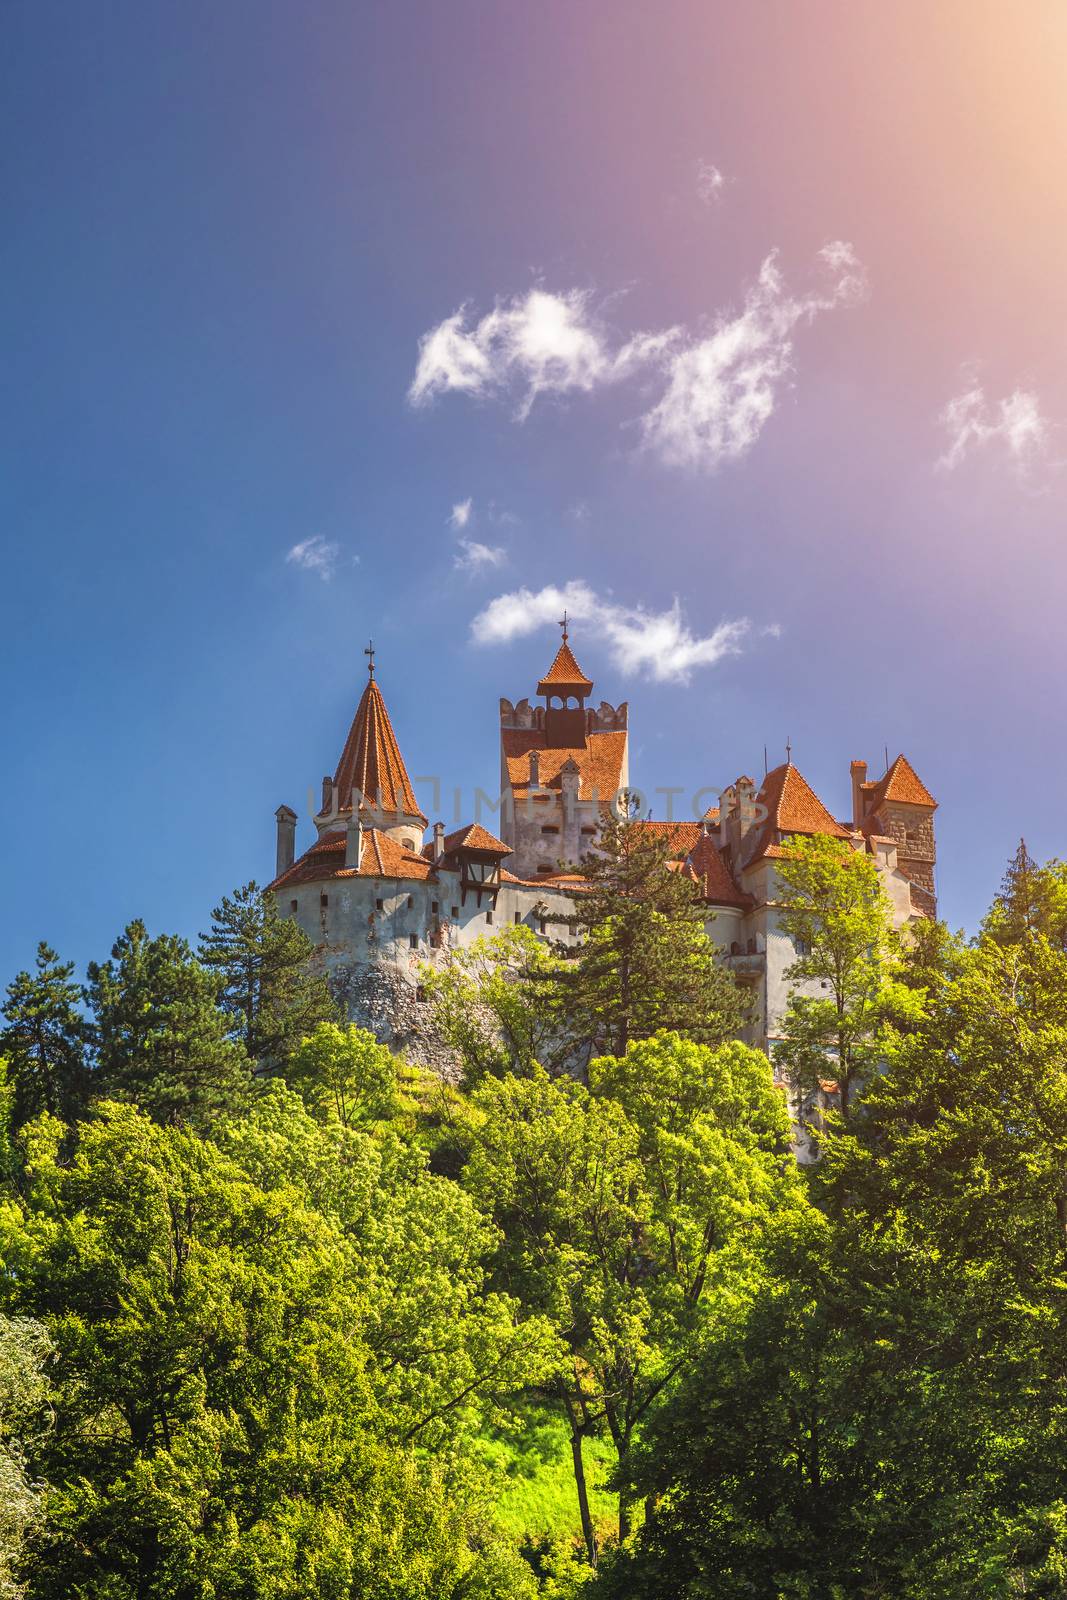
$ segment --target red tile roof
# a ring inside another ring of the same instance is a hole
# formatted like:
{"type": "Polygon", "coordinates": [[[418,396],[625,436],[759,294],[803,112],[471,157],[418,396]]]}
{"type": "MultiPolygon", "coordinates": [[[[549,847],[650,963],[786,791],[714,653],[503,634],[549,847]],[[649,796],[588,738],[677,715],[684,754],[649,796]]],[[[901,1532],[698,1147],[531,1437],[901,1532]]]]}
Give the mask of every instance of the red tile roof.
{"type": "Polygon", "coordinates": [[[704,898],[712,904],[737,907],[746,910],[752,903],[751,898],[735,885],[724,860],[713,839],[703,833],[690,853],[688,861],[701,885],[704,898]]]}
{"type": "Polygon", "coordinates": [[[782,835],[790,833],[819,834],[845,839],[850,837],[849,831],[833,818],[795,766],[787,762],[769,772],[757,797],[759,803],[766,807],[769,816],[755,831],[756,837],[750,849],[745,852],[746,863],[770,854],[782,835]]]}
{"type": "Polygon", "coordinates": [[[357,788],[371,807],[379,802],[386,811],[427,821],[424,814],[419,810],[384,700],[377,682],[371,678],[364,690],[339,761],[334,781],[338,804],[342,812],[351,809],[351,795],[353,787],[357,788]]]}
{"type": "Polygon", "coordinates": [[[639,819],[631,825],[650,838],[665,839],[669,842],[672,856],[685,857],[693,848],[704,831],[700,822],[647,820],[639,819]]]}
{"type": "Polygon", "coordinates": [[[289,868],[267,887],[271,890],[277,890],[305,883],[335,878],[376,877],[424,881],[433,875],[433,863],[376,829],[363,829],[361,858],[358,870],[345,865],[347,830],[325,833],[289,868]]]}
{"type": "Polygon", "coordinates": [[[446,836],[443,842],[446,854],[461,849],[480,851],[505,856],[511,853],[512,848],[491,834],[480,824],[472,823],[446,836]]]}
{"type": "Polygon", "coordinates": [[[580,774],[579,795],[580,799],[591,799],[594,790],[605,805],[619,790],[627,744],[627,732],[621,731],[589,733],[585,747],[558,748],[546,747],[544,731],[537,729],[505,729],[500,732],[509,781],[517,797],[529,792],[529,754],[532,749],[540,752],[539,775],[541,789],[561,790],[560,771],[570,758],[578,764],[580,774]]]}
{"type": "Polygon", "coordinates": [[[936,809],[937,803],[904,755],[900,753],[880,781],[862,784],[863,790],[870,794],[869,812],[875,810],[885,800],[901,803],[924,806],[936,809]]]}
{"type": "Polygon", "coordinates": [[[593,687],[593,683],[581,670],[566,640],[564,640],[560,647],[554,660],[548,671],[538,682],[537,694],[544,694],[569,688],[586,693],[593,687]]]}

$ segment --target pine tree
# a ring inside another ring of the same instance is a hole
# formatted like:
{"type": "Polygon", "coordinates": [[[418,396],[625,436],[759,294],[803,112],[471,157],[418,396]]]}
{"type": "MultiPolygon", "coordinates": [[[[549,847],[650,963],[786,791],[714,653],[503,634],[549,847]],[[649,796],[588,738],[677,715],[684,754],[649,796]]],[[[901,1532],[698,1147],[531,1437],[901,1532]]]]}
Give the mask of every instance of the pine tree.
{"type": "Polygon", "coordinates": [[[142,921],[131,922],[114,946],[108,963],[89,965],[86,996],[94,1016],[98,1064],[98,1092],[108,1098],[134,1101],[160,1122],[205,1125],[220,1111],[239,1108],[248,1094],[250,1066],[244,1047],[227,1036],[226,1018],[219,1008],[220,979],[197,960],[186,941],[170,934],[150,938],[142,921]]]}
{"type": "Polygon", "coordinates": [[[211,931],[200,936],[200,960],[221,977],[220,1006],[229,1021],[231,1037],[240,1041],[259,1071],[279,1070],[300,1041],[310,1035],[320,1022],[339,1022],[339,1008],[330,993],[326,978],[308,968],[315,946],[294,920],[280,916],[274,897],[250,882],[227,897],[213,910],[211,931]]]}
{"type": "Polygon", "coordinates": [[[585,858],[580,869],[589,887],[576,898],[576,927],[584,937],[573,962],[553,979],[556,1006],[572,1047],[585,1060],[598,1053],[622,1056],[632,1041],[648,1038],[662,1029],[677,1031],[697,1043],[716,1045],[736,1035],[744,1020],[744,1001],[731,975],[719,964],[715,947],[705,933],[706,911],[693,880],[670,867],[670,842],[650,836],[633,815],[606,819],[595,853],[585,858]]]}
{"type": "Polygon", "coordinates": [[[1033,936],[1045,936],[1056,949],[1067,950],[1067,864],[1054,858],[1041,867],[1030,854],[1023,838],[1005,872],[998,895],[982,929],[1001,946],[1018,945],[1033,936]]]}
{"type": "Polygon", "coordinates": [[[55,951],[44,942],[38,943],[34,972],[20,971],[9,985],[2,1013],[7,1025],[0,1034],[0,1054],[9,1060],[8,1080],[13,1092],[12,1120],[15,1128],[44,1110],[67,1121],[77,1115],[86,1098],[88,1079],[86,1056],[87,1025],[80,1009],[81,990],[72,980],[74,963],[61,963],[55,951]]]}

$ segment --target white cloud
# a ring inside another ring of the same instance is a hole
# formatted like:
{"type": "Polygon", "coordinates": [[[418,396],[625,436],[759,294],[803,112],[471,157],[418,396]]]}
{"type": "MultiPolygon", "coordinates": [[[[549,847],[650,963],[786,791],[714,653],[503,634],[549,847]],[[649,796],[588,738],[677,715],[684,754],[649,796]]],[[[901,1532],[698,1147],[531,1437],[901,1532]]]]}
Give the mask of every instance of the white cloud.
{"type": "Polygon", "coordinates": [[[467,527],[472,513],[472,498],[467,498],[466,500],[453,505],[448,521],[450,526],[456,530],[461,530],[467,527]]]}
{"type": "Polygon", "coordinates": [[[720,198],[727,181],[721,170],[714,164],[704,159],[697,161],[696,176],[696,185],[698,197],[706,204],[712,204],[720,198]]]}
{"type": "MultiPolygon", "coordinates": [[[[321,536],[314,536],[293,546],[286,555],[286,562],[317,573],[324,582],[329,582],[333,577],[340,553],[340,545],[321,536]]],[[[358,563],[358,556],[353,559],[358,563]]]]}
{"type": "Polygon", "coordinates": [[[524,588],[497,596],[471,622],[471,639],[478,645],[500,644],[531,634],[546,625],[556,623],[565,609],[571,619],[607,643],[614,666],[627,675],[641,673],[657,681],[686,682],[693,668],[713,665],[725,656],[737,654],[751,625],[746,618],[724,622],[703,638],[691,632],[677,600],[663,612],[625,606],[594,592],[584,581],[573,580],[562,587],[549,585],[536,592],[524,588]]]}
{"type": "Polygon", "coordinates": [[[740,313],[720,317],[711,334],[676,351],[669,360],[667,388],[658,403],[640,420],[646,444],[669,465],[710,469],[741,457],[752,447],[774,410],[781,390],[792,370],[793,336],[798,326],[839,305],[855,303],[866,289],[862,270],[851,246],[840,240],[824,247],[818,258],[831,276],[826,290],[798,296],[788,291],[774,253],[767,257],[740,313]]]}
{"type": "Polygon", "coordinates": [[[1050,425],[1041,412],[1038,397],[1033,392],[1017,389],[994,405],[990,403],[981,384],[974,382],[945,406],[938,419],[948,436],[948,447],[937,463],[943,470],[953,470],[974,449],[1001,448],[1020,472],[1025,473],[1046,451],[1050,436],[1050,425]]]}
{"type": "Polygon", "coordinates": [[[496,568],[506,561],[506,551],[501,547],[492,547],[473,540],[459,539],[459,550],[454,559],[455,567],[473,573],[489,568],[496,568]]]}
{"type": "Polygon", "coordinates": [[[539,288],[501,304],[469,328],[464,307],[424,336],[408,398],[414,406],[424,404],[451,390],[486,398],[517,394],[516,418],[524,421],[539,395],[590,391],[644,372],[662,370],[667,384],[660,400],[639,420],[645,443],[668,464],[714,468],[747,452],[761,431],[791,370],[794,331],[820,313],[858,300],[866,289],[862,270],[850,244],[836,240],[818,253],[829,281],[823,290],[798,296],[788,291],[774,253],[767,257],[741,311],[720,316],[711,333],[700,338],[677,327],[639,333],[614,345],[597,318],[589,291],[573,290],[558,295],[539,288]]]}

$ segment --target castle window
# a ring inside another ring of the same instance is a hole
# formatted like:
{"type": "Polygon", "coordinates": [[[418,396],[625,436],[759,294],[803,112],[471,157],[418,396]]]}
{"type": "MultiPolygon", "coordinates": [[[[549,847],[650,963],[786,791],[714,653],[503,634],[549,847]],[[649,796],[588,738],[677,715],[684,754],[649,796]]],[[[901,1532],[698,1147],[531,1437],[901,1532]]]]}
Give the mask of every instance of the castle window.
{"type": "Polygon", "coordinates": [[[377,898],[375,903],[377,910],[381,911],[384,910],[384,900],[381,898],[377,898]]]}
{"type": "Polygon", "coordinates": [[[747,942],[747,954],[754,955],[757,953],[757,947],[755,937],[750,937],[747,942]]]}
{"type": "Polygon", "coordinates": [[[298,910],[298,902],[295,898],[290,901],[290,911],[295,916],[298,910]]]}
{"type": "Polygon", "coordinates": [[[439,903],[435,900],[431,902],[431,914],[437,915],[439,909],[439,903]]]}
{"type": "Polygon", "coordinates": [[[407,898],[407,903],[408,909],[414,909],[414,898],[410,894],[407,898]]]}
{"type": "Polygon", "coordinates": [[[328,905],[328,894],[323,892],[320,896],[320,906],[325,909],[328,905]]]}
{"type": "Polygon", "coordinates": [[[590,837],[595,836],[597,831],[595,826],[585,825],[580,829],[582,836],[590,837]]]}
{"type": "Polygon", "coordinates": [[[559,831],[558,825],[552,824],[547,824],[542,826],[541,831],[543,835],[558,835],[559,831]]]}
{"type": "Polygon", "coordinates": [[[798,938],[794,942],[797,955],[802,958],[809,956],[811,953],[811,948],[810,944],[806,939],[798,938]]]}
{"type": "Polygon", "coordinates": [[[451,908],[451,917],[457,921],[459,917],[459,908],[453,905],[451,908]]]}
{"type": "Polygon", "coordinates": [[[419,984],[416,988],[416,1001],[420,1003],[425,1003],[427,999],[427,995],[425,987],[419,984]]]}
{"type": "Polygon", "coordinates": [[[486,923],[492,925],[494,920],[494,915],[491,910],[487,910],[485,916],[486,914],[486,923]]]}
{"type": "Polygon", "coordinates": [[[741,954],[741,948],[739,942],[735,940],[731,942],[730,951],[730,956],[737,956],[741,954]]]}
{"type": "Polygon", "coordinates": [[[419,941],[417,934],[413,933],[409,935],[409,947],[414,950],[418,948],[419,941]]]}
{"type": "Polygon", "coordinates": [[[517,911],[514,914],[514,924],[520,924],[522,920],[522,916],[521,912],[517,911]]]}
{"type": "Polygon", "coordinates": [[[554,869],[551,864],[542,863],[538,865],[537,871],[539,875],[544,876],[553,874],[554,869]]]}

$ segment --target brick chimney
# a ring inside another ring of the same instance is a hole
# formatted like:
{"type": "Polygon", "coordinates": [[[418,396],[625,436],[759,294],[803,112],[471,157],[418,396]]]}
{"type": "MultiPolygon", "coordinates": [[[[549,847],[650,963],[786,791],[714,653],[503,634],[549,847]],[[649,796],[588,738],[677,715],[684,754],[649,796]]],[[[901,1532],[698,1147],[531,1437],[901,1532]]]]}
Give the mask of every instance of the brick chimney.
{"type": "Polygon", "coordinates": [[[532,749],[529,753],[529,782],[531,788],[540,788],[540,774],[539,770],[540,752],[536,749],[532,749]]]}
{"type": "Polygon", "coordinates": [[[858,827],[863,819],[863,802],[862,785],[866,782],[867,768],[866,761],[854,759],[850,764],[851,783],[852,789],[853,824],[858,827]]]}
{"type": "Polygon", "coordinates": [[[295,857],[295,834],[297,818],[296,813],[288,806],[283,804],[276,811],[276,869],[275,876],[279,876],[293,865],[295,857]]]}

